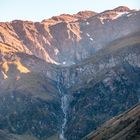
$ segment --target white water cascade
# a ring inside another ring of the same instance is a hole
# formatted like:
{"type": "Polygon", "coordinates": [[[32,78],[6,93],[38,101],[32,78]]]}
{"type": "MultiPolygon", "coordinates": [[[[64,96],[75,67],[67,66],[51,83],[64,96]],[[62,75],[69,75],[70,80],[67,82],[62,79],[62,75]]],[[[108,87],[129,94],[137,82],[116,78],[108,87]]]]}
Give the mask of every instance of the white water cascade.
{"type": "Polygon", "coordinates": [[[68,101],[68,95],[63,95],[61,98],[61,107],[64,114],[64,117],[61,129],[60,138],[60,140],[66,140],[65,136],[64,135],[64,131],[67,121],[67,115],[68,101]]]}
{"type": "Polygon", "coordinates": [[[63,112],[64,116],[63,121],[61,128],[60,134],[59,137],[60,140],[67,140],[65,137],[64,133],[66,124],[67,122],[67,116],[68,102],[68,96],[69,95],[65,94],[64,93],[61,89],[59,82],[58,83],[57,87],[59,92],[59,93],[61,97],[61,108],[63,112]]]}

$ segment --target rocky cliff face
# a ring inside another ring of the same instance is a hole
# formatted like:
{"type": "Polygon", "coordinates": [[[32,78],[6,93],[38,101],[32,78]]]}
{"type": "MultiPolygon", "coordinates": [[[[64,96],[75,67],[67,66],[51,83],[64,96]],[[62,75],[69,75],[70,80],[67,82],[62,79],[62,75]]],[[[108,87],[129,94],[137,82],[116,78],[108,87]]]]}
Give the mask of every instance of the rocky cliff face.
{"type": "Polygon", "coordinates": [[[140,52],[140,11],[132,10],[126,7],[120,7],[101,13],[97,13],[89,11],[80,12],[74,15],[63,14],[41,22],[21,21],[17,20],[7,23],[0,23],[0,97],[1,95],[0,108],[0,135],[8,139],[44,139],[59,140],[57,139],[79,140],[90,132],[94,130],[103,123],[112,117],[117,115],[123,112],[139,102],[140,98],[140,52]]]}
{"type": "Polygon", "coordinates": [[[50,63],[61,64],[69,66],[93,55],[97,51],[104,47],[112,41],[122,37],[129,34],[129,33],[133,33],[140,29],[139,23],[140,15],[140,11],[131,10],[125,7],[120,7],[113,10],[108,11],[98,14],[94,12],[87,11],[83,12],[79,12],[78,14],[72,15],[61,15],[57,17],[53,17],[50,19],[39,22],[24,21],[16,20],[9,23],[0,23],[0,40],[2,43],[6,43],[11,46],[14,51],[26,52],[26,53],[34,55],[45,60],[50,63]]]}

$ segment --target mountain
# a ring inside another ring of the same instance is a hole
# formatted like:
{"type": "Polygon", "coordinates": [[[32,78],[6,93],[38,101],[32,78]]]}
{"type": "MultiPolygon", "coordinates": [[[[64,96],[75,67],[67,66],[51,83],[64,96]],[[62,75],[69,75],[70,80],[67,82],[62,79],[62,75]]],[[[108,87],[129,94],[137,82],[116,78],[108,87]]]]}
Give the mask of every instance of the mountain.
{"type": "Polygon", "coordinates": [[[3,140],[10,140],[14,139],[19,140],[59,140],[80,140],[92,131],[94,131],[104,123],[113,117],[122,113],[136,104],[140,101],[140,11],[121,6],[112,10],[108,10],[100,13],[89,11],[83,11],[73,15],[64,14],[47,19],[40,22],[36,22],[16,20],[9,22],[1,22],[0,25],[0,108],[0,135],[3,140]]]}
{"type": "Polygon", "coordinates": [[[140,29],[139,22],[139,18],[140,12],[135,10],[131,10],[125,7],[120,7],[113,10],[106,11],[102,13],[97,14],[96,12],[86,11],[80,12],[74,15],[68,15],[64,14],[59,16],[53,17],[50,19],[39,22],[23,21],[17,20],[5,23],[0,23],[0,40],[2,43],[6,43],[11,46],[13,51],[23,52],[28,54],[32,54],[40,58],[45,60],[50,63],[66,65],[71,65],[91,56],[97,51],[106,46],[111,42],[117,39],[127,35],[131,33],[134,33],[140,29]]]}
{"type": "Polygon", "coordinates": [[[135,106],[128,111],[116,117],[115,117],[108,121],[103,125],[95,132],[90,134],[83,139],[84,140],[97,140],[101,139],[108,140],[120,140],[124,139],[131,140],[139,140],[140,138],[140,104],[139,104],[135,106]]]}
{"type": "Polygon", "coordinates": [[[61,108],[61,104],[60,95],[57,88],[57,83],[53,80],[50,79],[43,74],[43,69],[50,69],[48,65],[43,61],[39,59],[34,56],[30,56],[23,54],[18,54],[14,55],[8,55],[6,60],[6,56],[4,56],[4,61],[1,65],[0,86],[0,129],[9,131],[11,133],[20,135],[25,134],[32,135],[38,138],[43,137],[49,137],[53,135],[57,134],[60,129],[63,118],[63,113],[61,108]]]}
{"type": "Polygon", "coordinates": [[[77,140],[81,138],[91,131],[91,130],[95,129],[103,123],[109,119],[123,112],[128,109],[135,104],[139,102],[140,93],[139,91],[140,87],[139,82],[139,76],[140,72],[139,63],[139,53],[140,55],[139,49],[140,45],[139,41],[140,35],[133,35],[134,38],[128,37],[125,41],[125,39],[117,41],[112,44],[107,48],[106,48],[100,52],[96,53],[96,56],[85,62],[83,62],[77,66],[72,67],[69,71],[71,76],[68,82],[73,82],[73,86],[68,89],[68,92],[72,99],[69,104],[68,116],[68,120],[66,131],[66,135],[68,138],[68,140],[77,140]],[[131,42],[129,47],[128,42],[131,42]],[[135,43],[132,46],[131,43],[135,43]],[[75,84],[74,82],[73,78],[75,80],[75,84]]]}

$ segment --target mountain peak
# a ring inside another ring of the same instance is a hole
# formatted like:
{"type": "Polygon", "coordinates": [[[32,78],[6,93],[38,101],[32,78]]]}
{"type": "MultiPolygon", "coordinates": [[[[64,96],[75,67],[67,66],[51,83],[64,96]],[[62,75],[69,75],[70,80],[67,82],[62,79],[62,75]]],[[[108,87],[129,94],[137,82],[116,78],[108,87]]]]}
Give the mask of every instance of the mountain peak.
{"type": "Polygon", "coordinates": [[[90,11],[84,10],[86,11],[81,11],[76,14],[70,15],[72,14],[62,14],[58,16],[53,16],[52,18],[43,20],[42,22],[47,22],[51,21],[55,22],[55,23],[60,21],[67,22],[75,21],[79,19],[84,19],[88,18],[92,16],[94,16],[98,13],[91,11],[90,11]]]}
{"type": "Polygon", "coordinates": [[[81,11],[76,14],[77,15],[84,17],[88,17],[95,16],[97,13],[93,11],[92,11],[84,10],[86,11],[81,11]]]}
{"type": "Polygon", "coordinates": [[[115,7],[114,11],[119,12],[129,12],[130,10],[128,7],[124,6],[120,6],[116,8],[115,7]]]}
{"type": "Polygon", "coordinates": [[[69,14],[62,14],[58,16],[54,16],[49,19],[46,19],[41,22],[48,22],[46,23],[50,22],[57,23],[61,21],[65,22],[69,22],[77,20],[78,19],[74,16],[69,14]]]}

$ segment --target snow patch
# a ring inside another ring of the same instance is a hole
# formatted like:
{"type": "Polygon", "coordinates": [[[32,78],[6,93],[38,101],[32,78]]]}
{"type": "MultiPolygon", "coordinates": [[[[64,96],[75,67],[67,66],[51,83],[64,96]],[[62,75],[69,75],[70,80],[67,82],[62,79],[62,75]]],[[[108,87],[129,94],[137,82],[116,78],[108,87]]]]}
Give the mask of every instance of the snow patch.
{"type": "Polygon", "coordinates": [[[133,15],[133,13],[129,13],[128,15],[127,13],[127,17],[129,17],[133,15]]]}
{"type": "Polygon", "coordinates": [[[63,61],[63,65],[67,64],[66,63],[66,61],[63,61]]]}
{"type": "Polygon", "coordinates": [[[125,15],[129,13],[130,12],[118,12],[116,13],[117,15],[116,16],[111,19],[114,20],[125,15]]]}
{"type": "Polygon", "coordinates": [[[90,38],[91,41],[93,41],[93,38],[90,38]]]}
{"type": "Polygon", "coordinates": [[[100,20],[103,25],[104,23],[104,18],[103,17],[99,17],[100,20]]]}
{"type": "Polygon", "coordinates": [[[89,37],[90,37],[90,34],[87,33],[86,35],[89,37]]]}
{"type": "Polygon", "coordinates": [[[104,16],[98,17],[98,18],[102,24],[104,24],[104,20],[107,20],[105,21],[109,22],[109,19],[114,20],[125,15],[129,17],[129,16],[133,15],[129,12],[116,12],[116,16],[112,16],[110,17],[104,16]]]}

